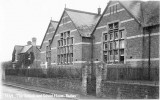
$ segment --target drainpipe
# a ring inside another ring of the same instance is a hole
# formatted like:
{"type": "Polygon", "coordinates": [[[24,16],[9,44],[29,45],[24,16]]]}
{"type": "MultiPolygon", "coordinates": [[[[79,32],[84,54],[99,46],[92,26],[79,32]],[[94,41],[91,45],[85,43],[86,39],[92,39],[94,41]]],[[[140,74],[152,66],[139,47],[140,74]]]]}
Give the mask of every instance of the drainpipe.
{"type": "Polygon", "coordinates": [[[151,67],[150,57],[152,56],[150,56],[151,50],[151,36],[150,35],[151,31],[152,30],[148,29],[149,27],[147,28],[148,30],[149,35],[149,39],[148,42],[149,48],[147,49],[149,49],[148,53],[149,51],[148,58],[148,80],[150,80],[151,79],[150,74],[151,70],[150,66],[151,67]]]}
{"type": "Polygon", "coordinates": [[[93,47],[93,43],[94,37],[92,33],[91,36],[91,75],[92,75],[94,71],[93,70],[93,49],[94,51],[93,47]]]}

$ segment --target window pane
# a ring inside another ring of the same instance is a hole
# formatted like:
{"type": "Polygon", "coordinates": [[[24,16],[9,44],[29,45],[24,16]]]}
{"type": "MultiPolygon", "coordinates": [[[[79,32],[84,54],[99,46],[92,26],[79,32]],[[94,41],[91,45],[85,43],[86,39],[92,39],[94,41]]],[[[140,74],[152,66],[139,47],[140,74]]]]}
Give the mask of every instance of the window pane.
{"type": "Polygon", "coordinates": [[[118,22],[117,22],[115,23],[114,24],[114,28],[118,28],[118,22]]]}
{"type": "Polygon", "coordinates": [[[104,43],[104,48],[102,49],[107,50],[108,50],[108,46],[107,43],[104,43]]]}
{"type": "Polygon", "coordinates": [[[67,53],[68,57],[68,63],[70,63],[70,55],[68,54],[67,53]]]}
{"type": "Polygon", "coordinates": [[[109,29],[113,29],[113,24],[109,24],[109,29]]]}
{"type": "Polygon", "coordinates": [[[109,7],[110,11],[110,15],[111,13],[111,7],[109,7]]]}
{"type": "Polygon", "coordinates": [[[115,41],[115,49],[118,49],[119,47],[119,42],[117,41],[115,41]]]}
{"type": "Polygon", "coordinates": [[[120,40],[120,48],[124,48],[124,40],[120,40]]]}
{"type": "Polygon", "coordinates": [[[66,38],[66,31],[64,34],[64,38],[66,38]]]}
{"type": "Polygon", "coordinates": [[[110,42],[110,50],[114,49],[113,48],[113,42],[110,42]]]}
{"type": "Polygon", "coordinates": [[[69,38],[67,38],[67,45],[69,45],[69,38]]]}
{"type": "Polygon", "coordinates": [[[70,53],[73,53],[73,46],[71,44],[69,51],[70,49],[70,53]]]}
{"type": "Polygon", "coordinates": [[[124,56],[124,49],[120,49],[120,55],[123,56],[124,56]]]}
{"type": "Polygon", "coordinates": [[[119,33],[120,34],[120,38],[124,38],[124,29],[122,30],[120,30],[119,33]]]}
{"type": "Polygon", "coordinates": [[[108,37],[107,39],[107,33],[105,33],[104,36],[104,41],[107,41],[108,37]]]}
{"type": "Polygon", "coordinates": [[[107,62],[107,56],[108,58],[106,50],[103,55],[104,55],[104,62],[107,62]]]}
{"type": "Polygon", "coordinates": [[[63,64],[63,58],[64,60],[63,55],[63,53],[61,56],[61,64],[63,64]]]}
{"type": "Polygon", "coordinates": [[[58,48],[60,45],[60,40],[58,40],[58,48]]]}
{"type": "Polygon", "coordinates": [[[70,54],[70,60],[71,58],[70,62],[73,63],[73,53],[70,54]]]}
{"type": "Polygon", "coordinates": [[[124,49],[121,49],[120,52],[120,62],[124,62],[124,49]]]}
{"type": "Polygon", "coordinates": [[[64,62],[66,65],[66,54],[64,54],[64,62]]]}
{"type": "Polygon", "coordinates": [[[61,39],[63,39],[63,33],[61,33],[61,39]]]}
{"type": "Polygon", "coordinates": [[[64,41],[64,45],[66,45],[66,39],[62,40],[64,41]]]}
{"type": "Polygon", "coordinates": [[[114,34],[114,38],[117,39],[118,39],[118,31],[115,31],[114,34]]]}
{"type": "Polygon", "coordinates": [[[59,65],[60,61],[60,56],[58,54],[58,56],[57,59],[58,57],[57,62],[59,65]]]}
{"type": "Polygon", "coordinates": [[[109,58],[110,62],[113,62],[113,51],[110,51],[109,54],[109,58]]]}
{"type": "Polygon", "coordinates": [[[115,62],[118,62],[118,50],[115,50],[114,52],[115,58],[115,62]]]}
{"type": "Polygon", "coordinates": [[[68,31],[67,34],[68,37],[70,37],[70,31],[68,31]]]}
{"type": "Polygon", "coordinates": [[[69,53],[69,46],[67,46],[66,49],[66,53],[69,53]]]}
{"type": "Polygon", "coordinates": [[[71,39],[71,44],[73,44],[73,36],[71,39]]]}

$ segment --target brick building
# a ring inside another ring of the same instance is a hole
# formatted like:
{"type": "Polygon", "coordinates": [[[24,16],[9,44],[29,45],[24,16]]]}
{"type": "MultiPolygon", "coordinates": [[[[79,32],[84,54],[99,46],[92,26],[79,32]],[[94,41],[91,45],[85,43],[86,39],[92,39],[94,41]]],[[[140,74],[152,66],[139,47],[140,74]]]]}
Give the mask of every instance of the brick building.
{"type": "Polygon", "coordinates": [[[40,53],[39,46],[36,45],[36,38],[32,38],[32,42],[30,41],[27,42],[27,45],[23,46],[16,45],[14,48],[12,55],[12,58],[13,68],[17,67],[22,68],[38,68],[40,65],[40,53]]]}
{"type": "Polygon", "coordinates": [[[93,54],[92,52],[93,58],[93,65],[96,65],[96,63],[101,62],[105,63],[106,71],[108,67],[109,68],[115,68],[115,70],[109,72],[109,69],[107,73],[111,75],[107,78],[112,77],[112,79],[146,79],[150,78],[152,80],[158,80],[159,72],[158,74],[159,62],[159,2],[157,1],[150,1],[146,2],[138,1],[110,1],[104,11],[92,35],[93,43],[93,48],[92,46],[93,54]],[[136,69],[134,68],[140,69],[142,68],[146,70],[140,70],[132,73],[130,71],[127,75],[127,71],[118,72],[116,71],[117,67],[118,69],[123,68],[129,68],[136,69]]]}
{"type": "Polygon", "coordinates": [[[49,45],[50,42],[55,32],[55,30],[57,26],[58,22],[56,21],[54,21],[50,20],[49,24],[44,37],[40,47],[41,53],[41,67],[44,68],[47,66],[50,66],[51,60],[51,53],[50,55],[51,51],[50,53],[51,49],[49,45]]]}
{"type": "Polygon", "coordinates": [[[94,28],[100,17],[100,10],[99,8],[99,13],[93,13],[76,10],[65,8],[62,15],[57,27],[57,28],[51,42],[51,66],[55,67],[55,66],[63,68],[81,68],[88,60],[88,62],[91,61],[91,34],[94,28]]]}
{"type": "MultiPolygon", "coordinates": [[[[92,64],[93,72],[96,65],[101,62],[105,64],[105,66],[115,68],[144,68],[146,71],[137,71],[132,74],[137,74],[137,75],[130,75],[130,78],[126,77],[124,73],[113,71],[113,78],[126,78],[131,79],[135,76],[137,77],[134,79],[146,78],[150,77],[151,79],[155,80],[159,77],[153,77],[159,74],[157,69],[159,65],[159,2],[155,1],[141,2],[143,1],[110,1],[106,7],[101,17],[100,14],[101,10],[102,9],[98,8],[98,13],[93,13],[81,11],[65,8],[63,13],[58,24],[54,34],[53,34],[50,46],[51,53],[49,56],[49,65],[67,68],[80,68],[84,65],[88,63],[92,64]],[[142,75],[137,76],[141,73],[142,75]],[[147,76],[151,73],[152,75],[147,76]]],[[[42,58],[43,65],[45,60],[47,56],[43,55],[42,58]]],[[[42,54],[46,51],[42,51],[41,54],[42,54]]],[[[42,47],[46,49],[46,46],[42,47]]]]}

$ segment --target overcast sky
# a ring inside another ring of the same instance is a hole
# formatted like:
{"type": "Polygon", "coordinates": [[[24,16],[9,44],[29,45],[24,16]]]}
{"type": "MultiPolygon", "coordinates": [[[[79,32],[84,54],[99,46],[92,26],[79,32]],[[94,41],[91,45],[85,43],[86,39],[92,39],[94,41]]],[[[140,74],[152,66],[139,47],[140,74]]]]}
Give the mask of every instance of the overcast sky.
{"type": "Polygon", "coordinates": [[[52,16],[52,20],[59,21],[60,18],[63,12],[65,5],[65,3],[67,8],[81,10],[86,11],[93,12],[97,13],[97,7],[101,7],[103,11],[106,6],[108,2],[108,0],[1,0],[0,3],[0,12],[1,10],[0,19],[0,27],[1,25],[0,32],[1,36],[0,37],[1,49],[0,56],[1,54],[0,61],[6,61],[11,60],[12,56],[12,52],[14,47],[14,45],[26,45],[27,41],[31,40],[32,36],[37,38],[37,44],[40,45],[44,36],[46,30],[48,26],[49,22],[52,16]]]}
{"type": "Polygon", "coordinates": [[[26,45],[27,41],[31,40],[32,36],[37,38],[37,44],[40,45],[44,36],[50,20],[52,16],[52,20],[59,21],[65,7],[65,3],[67,8],[74,9],[91,12],[97,13],[97,8],[100,7],[102,8],[102,13],[105,8],[106,7],[109,0],[0,0],[0,35],[1,33],[0,40],[0,51],[0,62],[2,61],[11,60],[12,56],[12,50],[13,52],[14,45],[26,45]]]}

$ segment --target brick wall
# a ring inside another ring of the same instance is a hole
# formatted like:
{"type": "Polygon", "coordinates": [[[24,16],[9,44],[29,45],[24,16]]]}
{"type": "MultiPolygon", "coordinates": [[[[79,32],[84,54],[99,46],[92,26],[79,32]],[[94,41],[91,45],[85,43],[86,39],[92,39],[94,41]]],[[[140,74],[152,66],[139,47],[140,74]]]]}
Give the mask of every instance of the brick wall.
{"type": "Polygon", "coordinates": [[[70,17],[68,16],[66,12],[64,12],[63,16],[62,14],[62,19],[56,33],[55,34],[53,41],[51,45],[51,56],[52,54],[51,61],[52,67],[54,67],[54,65],[57,65],[57,41],[60,39],[60,33],[68,31],[70,31],[70,36],[73,37],[73,62],[76,62],[72,64],[74,65],[58,65],[58,66],[62,67],[60,66],[64,66],[68,67],[72,66],[72,68],[76,67],[77,68],[81,68],[82,64],[81,63],[77,63],[78,61],[82,61],[82,45],[80,44],[76,44],[82,42],[82,38],[79,33],[75,27],[73,22],[68,23],[66,24],[62,24],[70,21],[71,21],[70,17]]]}
{"type": "Polygon", "coordinates": [[[6,76],[6,81],[7,81],[20,84],[31,86],[40,87],[49,89],[53,90],[57,90],[69,92],[76,93],[82,93],[81,91],[81,87],[82,83],[81,80],[76,79],[78,80],[73,79],[75,80],[69,79],[62,79],[48,78],[44,78],[28,77],[12,76],[6,76]]]}
{"type": "MultiPolygon", "coordinates": [[[[96,67],[96,93],[98,97],[108,98],[127,99],[158,99],[159,97],[159,85],[158,81],[145,81],[139,80],[139,82],[136,78],[136,81],[122,80],[116,79],[121,77],[121,75],[119,74],[115,75],[115,71],[111,71],[108,67],[107,70],[103,67],[105,66],[101,64],[96,67]],[[112,76],[106,77],[106,76],[110,74],[112,76]],[[113,78],[113,80],[108,79],[110,78],[113,78]],[[114,77],[115,76],[115,79],[114,77]]],[[[128,77],[127,73],[121,72],[123,75],[123,73],[128,77]]]]}
{"type": "MultiPolygon", "coordinates": [[[[148,62],[148,42],[148,38],[147,33],[148,35],[147,29],[150,29],[151,31],[151,50],[150,48],[151,63],[155,62],[155,65],[151,65],[154,66],[159,66],[158,61],[159,47],[158,44],[159,39],[158,34],[154,34],[159,32],[159,26],[156,26],[150,27],[145,30],[137,23],[123,7],[119,4],[117,6],[117,11],[120,10],[122,11],[120,11],[112,14],[108,14],[110,13],[110,9],[108,8],[105,12],[103,17],[102,18],[95,31],[93,34],[93,61],[99,61],[99,62],[103,61],[103,51],[102,53],[103,45],[102,41],[103,39],[102,34],[108,30],[107,27],[109,22],[110,23],[118,21],[120,23],[120,27],[125,28],[126,32],[125,41],[125,52],[124,50],[125,58],[125,62],[124,64],[131,67],[146,67],[149,65],[145,66],[148,62]],[[122,9],[124,10],[121,10],[122,9]]],[[[109,5],[109,7],[114,4],[115,4],[119,3],[115,1],[109,5]]],[[[115,66],[114,64],[111,66],[115,66]]]]}

